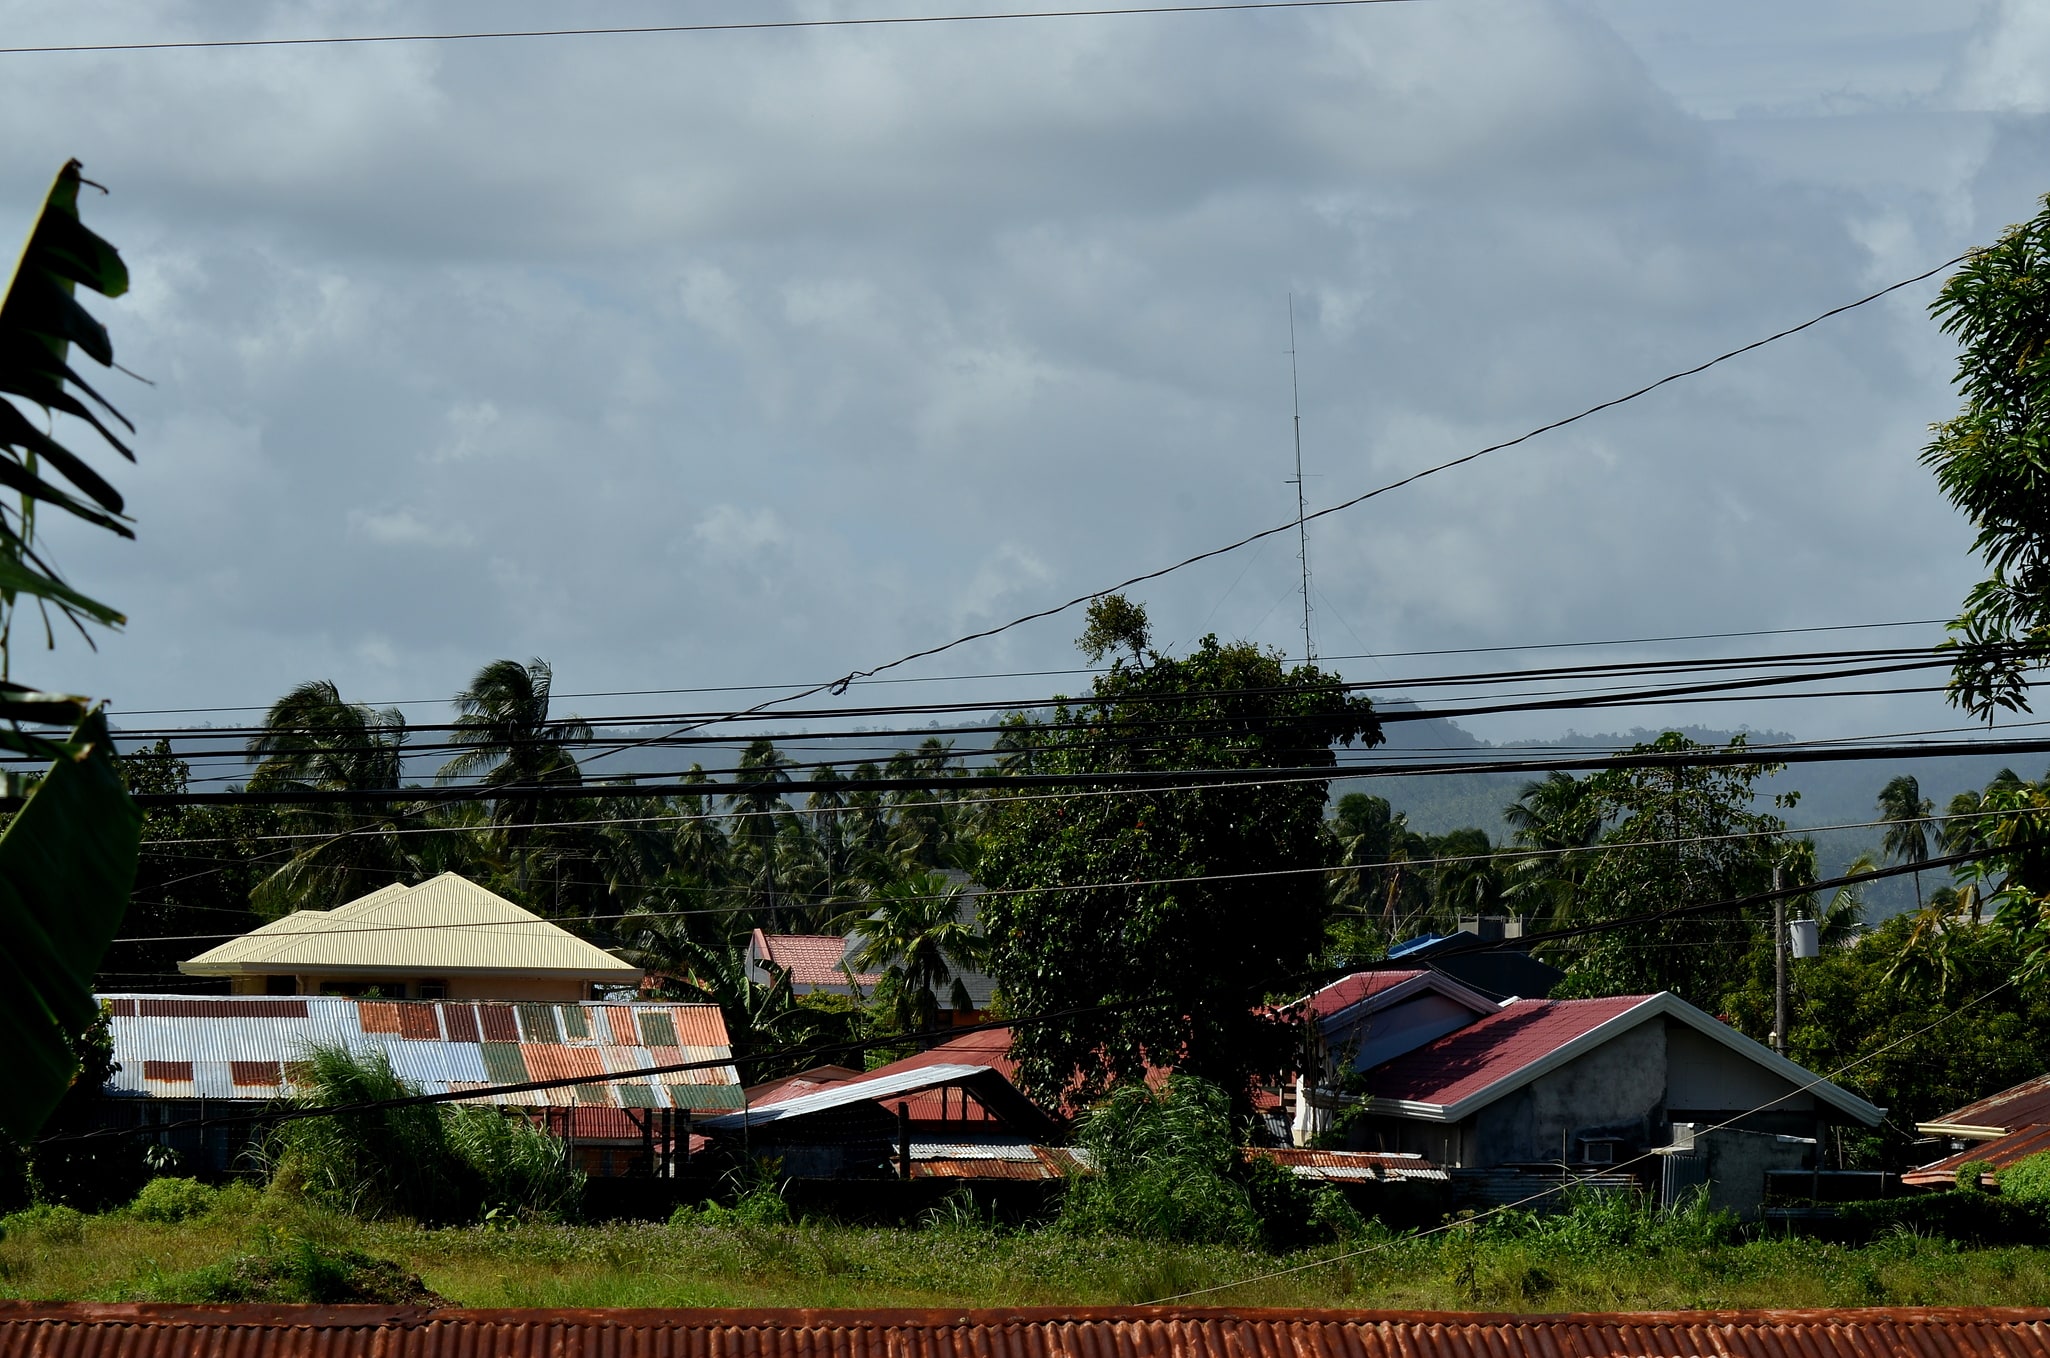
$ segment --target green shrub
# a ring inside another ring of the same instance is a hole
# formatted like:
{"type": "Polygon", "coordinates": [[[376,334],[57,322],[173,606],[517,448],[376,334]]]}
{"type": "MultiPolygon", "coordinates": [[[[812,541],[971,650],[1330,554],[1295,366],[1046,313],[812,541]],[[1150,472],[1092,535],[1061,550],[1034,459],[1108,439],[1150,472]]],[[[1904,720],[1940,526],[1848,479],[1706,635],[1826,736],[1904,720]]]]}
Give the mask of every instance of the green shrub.
{"type": "Polygon", "coordinates": [[[191,1178],[161,1177],[147,1182],[129,1207],[130,1214],[140,1220],[162,1223],[175,1223],[205,1215],[214,1208],[218,1191],[191,1178]]]}
{"type": "Polygon", "coordinates": [[[1988,1160],[1972,1160],[1960,1164],[1956,1169],[1953,1176],[1955,1189],[1961,1192],[1974,1192],[1982,1190],[1985,1177],[1994,1173],[1994,1165],[1988,1160]]]}
{"type": "Polygon", "coordinates": [[[0,1219],[0,1237],[38,1239],[52,1243],[75,1243],[82,1239],[85,1214],[72,1207],[42,1202],[38,1202],[0,1219]]]}
{"type": "Polygon", "coordinates": [[[1979,1192],[1945,1191],[1839,1205],[1836,1224],[1851,1239],[1869,1240],[1891,1233],[1904,1232],[1982,1246],[2042,1245],[2050,1241],[2040,1204],[1979,1192]]]}
{"type": "Polygon", "coordinates": [[[1164,1241],[1215,1242],[1251,1246],[1261,1238],[1262,1223],[1245,1186],[1238,1181],[1238,1153],[1226,1095],[1216,1085],[1174,1074],[1160,1093],[1139,1082],[1119,1086],[1105,1103],[1085,1115],[1077,1138],[1090,1155],[1095,1170],[1070,1182],[1060,1217],[1067,1229],[1164,1241]]]}
{"type": "Polygon", "coordinates": [[[209,1303],[260,1302],[314,1304],[373,1303],[389,1305],[447,1305],[446,1299],[428,1289],[421,1279],[394,1261],[376,1258],[357,1250],[328,1247],[301,1238],[284,1246],[238,1257],[188,1274],[174,1282],[170,1290],[184,1300],[209,1303]]]}
{"type": "Polygon", "coordinates": [[[2020,1203],[2050,1203],[2050,1152],[2044,1152],[2029,1157],[1999,1172],[1997,1181],[2002,1197],[2020,1203]]]}

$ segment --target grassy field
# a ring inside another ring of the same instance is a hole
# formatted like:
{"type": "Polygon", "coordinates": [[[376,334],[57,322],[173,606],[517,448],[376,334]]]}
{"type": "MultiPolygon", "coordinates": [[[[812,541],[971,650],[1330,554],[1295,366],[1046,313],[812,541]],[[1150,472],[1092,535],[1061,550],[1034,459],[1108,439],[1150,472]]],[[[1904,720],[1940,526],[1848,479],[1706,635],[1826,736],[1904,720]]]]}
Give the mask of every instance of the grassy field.
{"type": "Polygon", "coordinates": [[[973,1306],[1141,1303],[1307,1264],[1293,1273],[1191,1298],[1188,1304],[1540,1311],[1896,1305],[2039,1305],[2050,1303],[2050,1250],[1968,1248],[1904,1233],[1858,1249],[1787,1238],[1718,1243],[1647,1239],[1630,1242],[1555,1228],[1373,1237],[1286,1256],[1213,1247],[1164,1245],[1051,1230],[996,1230],[962,1221],[914,1230],[816,1224],[750,1225],[732,1220],[683,1224],[523,1225],[432,1230],[401,1223],[365,1223],[250,1194],[230,1196],[205,1216],[177,1223],[144,1221],[125,1213],[9,1218],[0,1248],[0,1297],[109,1300],[307,1299],[291,1290],[296,1260],[382,1259],[389,1277],[414,1274],[439,1297],[466,1306],[973,1306]],[[252,1276],[284,1277],[286,1291],[248,1291],[252,1276]]]}

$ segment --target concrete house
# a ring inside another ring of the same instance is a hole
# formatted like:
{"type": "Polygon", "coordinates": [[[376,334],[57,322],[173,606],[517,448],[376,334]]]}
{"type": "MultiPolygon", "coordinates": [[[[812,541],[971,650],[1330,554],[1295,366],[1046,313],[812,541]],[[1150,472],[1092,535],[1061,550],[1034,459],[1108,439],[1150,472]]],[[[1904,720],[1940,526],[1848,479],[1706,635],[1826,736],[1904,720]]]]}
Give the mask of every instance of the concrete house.
{"type": "Polygon", "coordinates": [[[1360,973],[1308,998],[1326,1057],[1317,1081],[1300,1080],[1295,1118],[1299,1141],[1328,1127],[1333,1109],[1358,1104],[1347,1142],[1354,1149],[1414,1153],[1476,1181],[1487,1176],[1598,1174],[1616,1166],[1670,1200],[1696,1185],[1708,1184],[1712,1202],[1748,1215],[1760,1210],[1767,1171],[1815,1168],[1828,1124],[1878,1125],[1884,1111],[1818,1077],[1670,993],[1582,1000],[1489,1000],[1467,986],[1432,973],[1360,973]]]}
{"type": "Polygon", "coordinates": [[[372,992],[383,999],[484,1000],[573,1003],[639,984],[641,970],[457,874],[445,873],[415,886],[394,884],[329,911],[299,910],[179,964],[183,974],[228,980],[232,994],[280,996],[360,996],[372,992]]]}

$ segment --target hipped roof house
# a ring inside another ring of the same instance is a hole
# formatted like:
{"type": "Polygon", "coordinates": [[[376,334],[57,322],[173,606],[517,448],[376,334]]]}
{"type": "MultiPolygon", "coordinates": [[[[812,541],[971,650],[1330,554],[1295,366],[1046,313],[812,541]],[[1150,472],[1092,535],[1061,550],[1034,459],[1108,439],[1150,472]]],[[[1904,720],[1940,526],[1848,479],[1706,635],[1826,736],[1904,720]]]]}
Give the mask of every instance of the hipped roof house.
{"type": "Polygon", "coordinates": [[[636,986],[642,970],[455,873],[445,873],[417,885],[393,884],[329,911],[299,910],[179,964],[186,975],[228,979],[234,994],[300,995],[377,993],[383,998],[572,1002],[590,999],[606,990],[636,986]]]}

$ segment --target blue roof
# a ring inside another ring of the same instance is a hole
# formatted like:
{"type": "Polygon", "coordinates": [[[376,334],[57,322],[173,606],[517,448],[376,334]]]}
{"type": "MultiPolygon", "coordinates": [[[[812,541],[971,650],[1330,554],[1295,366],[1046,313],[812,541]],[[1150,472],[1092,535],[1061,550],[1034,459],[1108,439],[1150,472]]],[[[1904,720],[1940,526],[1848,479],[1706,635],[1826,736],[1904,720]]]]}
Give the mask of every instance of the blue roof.
{"type": "Polygon", "coordinates": [[[1386,956],[1390,959],[1397,958],[1428,950],[1432,946],[1443,941],[1445,936],[1430,934],[1424,934],[1389,947],[1386,956]]]}

